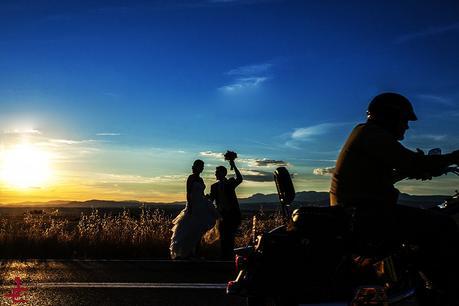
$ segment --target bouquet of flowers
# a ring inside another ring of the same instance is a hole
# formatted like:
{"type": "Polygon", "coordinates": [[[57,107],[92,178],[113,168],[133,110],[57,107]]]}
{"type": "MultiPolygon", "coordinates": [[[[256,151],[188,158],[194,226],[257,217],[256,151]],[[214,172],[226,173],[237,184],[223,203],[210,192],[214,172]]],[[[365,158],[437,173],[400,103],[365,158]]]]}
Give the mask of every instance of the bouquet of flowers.
{"type": "Polygon", "coordinates": [[[224,155],[225,160],[226,160],[230,161],[231,166],[231,170],[233,170],[233,163],[231,161],[234,161],[237,157],[237,153],[232,151],[227,151],[224,155]]]}

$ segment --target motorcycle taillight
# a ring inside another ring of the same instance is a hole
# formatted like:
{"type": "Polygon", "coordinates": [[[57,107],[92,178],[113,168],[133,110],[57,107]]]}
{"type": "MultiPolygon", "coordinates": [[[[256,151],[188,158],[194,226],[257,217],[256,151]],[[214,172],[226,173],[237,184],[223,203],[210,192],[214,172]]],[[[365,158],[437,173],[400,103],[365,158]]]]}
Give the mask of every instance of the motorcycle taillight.
{"type": "Polygon", "coordinates": [[[248,257],[243,255],[236,255],[235,257],[235,261],[236,271],[239,271],[245,268],[247,264],[248,260],[248,257]]]}

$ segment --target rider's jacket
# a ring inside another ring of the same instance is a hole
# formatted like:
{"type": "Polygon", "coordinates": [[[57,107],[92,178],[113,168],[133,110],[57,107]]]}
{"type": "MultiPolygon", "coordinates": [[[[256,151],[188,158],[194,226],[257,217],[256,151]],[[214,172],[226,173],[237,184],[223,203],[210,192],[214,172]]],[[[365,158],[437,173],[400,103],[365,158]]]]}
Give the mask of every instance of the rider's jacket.
{"type": "Polygon", "coordinates": [[[421,153],[412,151],[406,148],[390,133],[376,123],[369,121],[355,127],[345,143],[338,158],[331,184],[330,194],[331,206],[336,205],[368,207],[388,207],[396,204],[399,192],[394,186],[395,182],[407,177],[416,178],[424,178],[433,175],[449,163],[448,155],[428,156],[421,153]]]}

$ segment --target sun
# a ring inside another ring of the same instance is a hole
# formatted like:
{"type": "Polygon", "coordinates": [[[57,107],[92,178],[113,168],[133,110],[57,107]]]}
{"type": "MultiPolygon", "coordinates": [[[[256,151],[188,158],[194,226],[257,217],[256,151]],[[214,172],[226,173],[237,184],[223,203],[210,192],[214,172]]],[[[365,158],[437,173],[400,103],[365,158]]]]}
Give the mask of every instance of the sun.
{"type": "Polygon", "coordinates": [[[50,159],[49,155],[46,151],[42,150],[31,144],[21,144],[6,150],[1,154],[0,171],[1,179],[8,185],[21,189],[42,187],[47,183],[51,176],[50,159]]]}

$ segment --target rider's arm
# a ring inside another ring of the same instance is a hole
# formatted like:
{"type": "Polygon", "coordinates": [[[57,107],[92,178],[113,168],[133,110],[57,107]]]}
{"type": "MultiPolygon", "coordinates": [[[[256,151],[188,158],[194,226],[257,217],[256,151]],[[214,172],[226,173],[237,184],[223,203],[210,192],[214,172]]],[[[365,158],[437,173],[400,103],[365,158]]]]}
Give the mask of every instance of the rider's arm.
{"type": "Polygon", "coordinates": [[[441,171],[448,166],[457,162],[459,158],[459,153],[456,151],[450,154],[438,155],[425,155],[419,152],[412,151],[404,147],[401,143],[394,139],[391,135],[380,129],[375,129],[365,140],[366,151],[378,161],[385,164],[392,169],[394,169],[393,181],[395,182],[408,177],[420,179],[425,179],[434,176],[442,175],[441,171]]]}
{"type": "Polygon", "coordinates": [[[438,176],[442,175],[444,170],[449,166],[453,164],[457,164],[458,162],[459,151],[456,151],[448,154],[438,155],[430,155],[422,156],[422,161],[424,170],[432,176],[438,176]]]}
{"type": "Polygon", "coordinates": [[[410,163],[410,166],[400,166],[395,172],[394,181],[398,181],[406,178],[419,179],[424,180],[443,175],[446,168],[451,165],[456,163],[456,155],[453,151],[453,153],[440,155],[425,155],[420,153],[416,153],[416,155],[410,163]]]}

